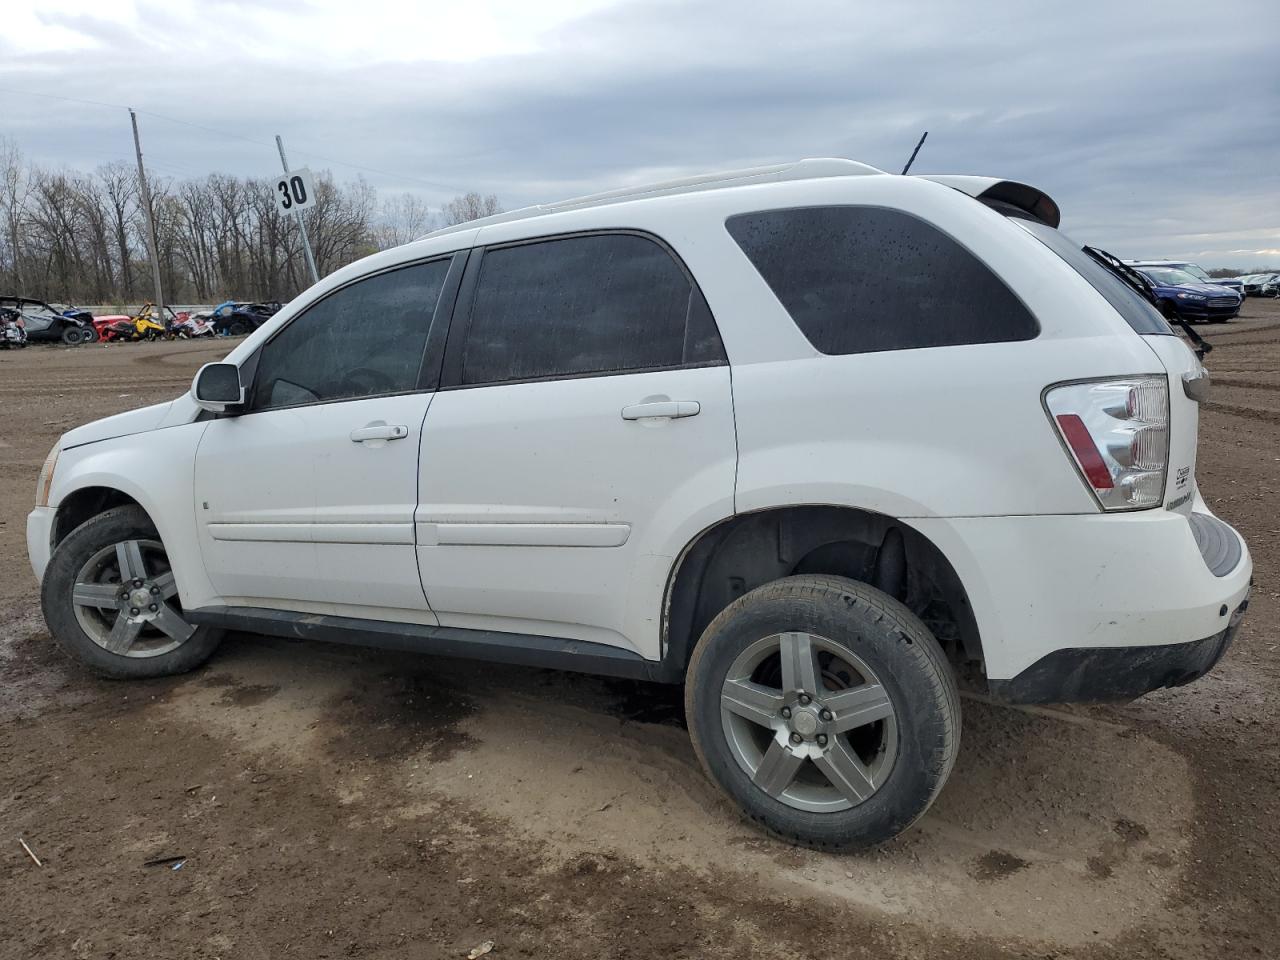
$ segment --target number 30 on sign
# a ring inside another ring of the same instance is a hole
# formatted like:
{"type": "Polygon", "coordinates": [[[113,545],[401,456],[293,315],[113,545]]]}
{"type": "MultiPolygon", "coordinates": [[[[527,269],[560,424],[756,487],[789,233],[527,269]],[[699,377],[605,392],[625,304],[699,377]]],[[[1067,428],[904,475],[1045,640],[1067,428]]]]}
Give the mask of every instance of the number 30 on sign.
{"type": "Polygon", "coordinates": [[[315,204],[312,175],[309,169],[304,168],[277,175],[274,184],[276,201],[284,212],[294,212],[309,208],[315,204]]]}

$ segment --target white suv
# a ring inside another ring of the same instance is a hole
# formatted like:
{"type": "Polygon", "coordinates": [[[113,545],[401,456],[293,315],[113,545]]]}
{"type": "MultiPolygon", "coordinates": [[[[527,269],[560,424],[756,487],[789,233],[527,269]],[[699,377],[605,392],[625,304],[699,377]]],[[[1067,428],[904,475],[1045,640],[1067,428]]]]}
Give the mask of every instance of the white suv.
{"type": "Polygon", "coordinates": [[[526,210],[455,227],[341,269],[299,297],[218,363],[201,369],[188,395],[67,432],[42,469],[27,538],[51,634],[68,652],[109,677],[153,677],[203,663],[225,629],[350,642],[684,684],[690,736],[708,773],[752,819],[789,840],[833,849],[865,846],[896,835],[924,813],[947,779],[961,735],[958,681],[1010,702],[1123,699],[1202,676],[1225,651],[1248,601],[1252,566],[1241,537],[1209,512],[1194,483],[1198,403],[1209,383],[1198,358],[1123,278],[1125,269],[1058,234],[1058,207],[1039,190],[1006,180],[891,176],[852,161],[820,159],[672,183],[526,210]]]}

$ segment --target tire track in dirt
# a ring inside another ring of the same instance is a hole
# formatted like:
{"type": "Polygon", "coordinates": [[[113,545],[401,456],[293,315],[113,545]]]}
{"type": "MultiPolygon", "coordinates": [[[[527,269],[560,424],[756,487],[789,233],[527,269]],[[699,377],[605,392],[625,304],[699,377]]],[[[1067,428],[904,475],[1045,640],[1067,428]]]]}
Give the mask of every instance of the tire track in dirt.
{"type": "Polygon", "coordinates": [[[1272,424],[1280,424],[1280,410],[1270,409],[1262,409],[1212,400],[1201,403],[1203,408],[1217,412],[1224,413],[1257,422],[1272,424]]]}

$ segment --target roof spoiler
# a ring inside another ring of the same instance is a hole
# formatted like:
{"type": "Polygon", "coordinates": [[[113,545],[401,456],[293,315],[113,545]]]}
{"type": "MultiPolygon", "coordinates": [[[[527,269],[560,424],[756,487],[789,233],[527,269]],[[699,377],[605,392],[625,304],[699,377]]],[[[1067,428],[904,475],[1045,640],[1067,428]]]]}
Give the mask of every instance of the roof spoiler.
{"type": "Polygon", "coordinates": [[[931,176],[921,177],[955,189],[995,208],[1010,207],[1056,229],[1060,223],[1060,210],[1056,202],[1041,190],[1020,182],[975,176],[931,176]]]}

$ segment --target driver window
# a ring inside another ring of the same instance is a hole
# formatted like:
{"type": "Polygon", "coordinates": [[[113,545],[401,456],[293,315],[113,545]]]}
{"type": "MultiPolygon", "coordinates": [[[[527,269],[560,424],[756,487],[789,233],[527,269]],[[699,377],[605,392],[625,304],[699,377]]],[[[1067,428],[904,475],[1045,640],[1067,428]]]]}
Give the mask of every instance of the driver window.
{"type": "Polygon", "coordinates": [[[262,348],[255,379],[253,408],[258,410],[413,391],[417,384],[428,332],[450,263],[448,258],[379,274],[343,287],[304,311],[262,348]]]}

